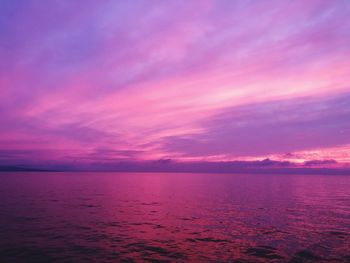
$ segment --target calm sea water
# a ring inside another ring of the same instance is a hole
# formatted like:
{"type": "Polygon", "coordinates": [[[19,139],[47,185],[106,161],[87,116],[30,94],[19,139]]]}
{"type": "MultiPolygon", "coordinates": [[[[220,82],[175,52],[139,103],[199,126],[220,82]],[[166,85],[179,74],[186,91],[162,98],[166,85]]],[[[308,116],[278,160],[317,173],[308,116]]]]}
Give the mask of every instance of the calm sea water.
{"type": "Polygon", "coordinates": [[[317,262],[350,262],[350,176],[280,175],[234,175],[212,174],[150,173],[0,173],[0,262],[148,262],[317,262]]]}

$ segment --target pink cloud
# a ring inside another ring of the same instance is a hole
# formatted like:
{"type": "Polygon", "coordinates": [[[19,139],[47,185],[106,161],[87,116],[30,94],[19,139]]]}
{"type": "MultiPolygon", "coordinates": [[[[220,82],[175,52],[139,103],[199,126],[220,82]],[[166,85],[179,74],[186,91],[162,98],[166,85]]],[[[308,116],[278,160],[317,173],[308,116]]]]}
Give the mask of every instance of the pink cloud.
{"type": "MultiPolygon", "coordinates": [[[[14,12],[9,18],[5,29],[0,28],[6,42],[0,49],[3,60],[0,64],[0,123],[2,127],[0,143],[5,151],[18,151],[20,157],[26,159],[26,151],[43,151],[39,159],[67,159],[74,155],[77,159],[87,161],[93,160],[177,158],[181,160],[200,158],[208,160],[226,160],[234,158],[255,158],[263,155],[280,156],[288,152],[320,151],[334,147],[340,149],[349,143],[342,134],[336,138],[328,122],[333,118],[334,124],[348,129],[340,117],[349,112],[344,102],[340,106],[327,104],[341,101],[339,94],[348,94],[350,65],[350,36],[347,16],[350,6],[346,1],[295,1],[288,3],[277,1],[242,2],[222,1],[194,1],[190,3],[141,1],[132,5],[126,2],[105,2],[87,1],[77,15],[77,5],[73,3],[34,3],[12,4],[4,12],[14,12]],[[290,139],[284,140],[282,135],[276,138],[267,130],[272,120],[277,133],[284,133],[283,125],[288,125],[290,139]],[[308,118],[316,123],[312,133],[304,133],[304,122],[308,118]],[[241,135],[241,145],[235,153],[235,142],[229,137],[241,135]],[[266,115],[254,111],[256,106],[262,110],[276,107],[266,115]],[[256,131],[260,127],[267,137],[263,143],[256,131]],[[317,107],[324,107],[325,102],[332,112],[328,115],[317,107]],[[296,147],[301,136],[308,137],[303,146],[296,147]],[[244,125],[244,129],[234,129],[231,125],[244,125]],[[229,109],[235,109],[234,113],[228,117],[229,109]],[[257,140],[258,147],[253,147],[252,141],[257,140]],[[338,99],[326,101],[326,96],[338,99]],[[260,117],[269,117],[265,123],[260,117]],[[314,98],[308,102],[305,97],[314,98]]],[[[343,159],[334,150],[330,159],[343,159]]]]}

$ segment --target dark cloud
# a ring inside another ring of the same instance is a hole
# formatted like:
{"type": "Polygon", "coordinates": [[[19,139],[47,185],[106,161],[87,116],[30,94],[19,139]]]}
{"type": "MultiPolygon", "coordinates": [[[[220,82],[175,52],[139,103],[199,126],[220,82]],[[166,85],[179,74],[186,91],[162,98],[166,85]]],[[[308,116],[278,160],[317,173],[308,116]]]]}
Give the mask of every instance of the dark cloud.
{"type": "Polygon", "coordinates": [[[332,160],[315,160],[307,161],[303,164],[306,166],[322,166],[327,165],[325,166],[334,165],[338,163],[336,161],[331,159],[332,160]]]}
{"type": "Polygon", "coordinates": [[[276,154],[319,148],[339,146],[350,143],[350,94],[347,93],[335,96],[308,97],[286,100],[281,100],[230,108],[211,118],[202,121],[202,126],[206,132],[186,136],[168,137],[164,140],[164,148],[169,151],[182,153],[186,156],[200,156],[226,154],[236,156],[262,156],[270,154],[276,154]]]}

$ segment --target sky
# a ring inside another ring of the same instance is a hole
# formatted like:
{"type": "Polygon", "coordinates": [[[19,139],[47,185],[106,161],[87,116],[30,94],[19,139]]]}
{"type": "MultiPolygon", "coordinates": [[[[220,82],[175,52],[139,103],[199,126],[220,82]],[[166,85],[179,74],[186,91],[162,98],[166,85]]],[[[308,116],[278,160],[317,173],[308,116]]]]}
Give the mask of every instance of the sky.
{"type": "Polygon", "coordinates": [[[165,0],[104,0],[0,0],[0,164],[49,164],[74,162],[80,164],[172,159],[181,162],[204,162],[271,160],[301,163],[334,160],[338,163],[350,163],[350,0],[298,0],[290,1],[268,0],[199,0],[187,1],[165,0]]]}

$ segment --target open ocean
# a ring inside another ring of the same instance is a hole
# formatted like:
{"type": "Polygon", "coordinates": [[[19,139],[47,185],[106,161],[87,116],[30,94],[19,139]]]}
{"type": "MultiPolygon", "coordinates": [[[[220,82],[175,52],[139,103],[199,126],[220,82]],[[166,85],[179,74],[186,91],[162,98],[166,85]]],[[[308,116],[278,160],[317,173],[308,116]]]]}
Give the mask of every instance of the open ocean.
{"type": "Polygon", "coordinates": [[[58,172],[2,172],[0,176],[0,262],[187,262],[350,262],[350,176],[310,175],[263,175],[156,173],[58,172]]]}

